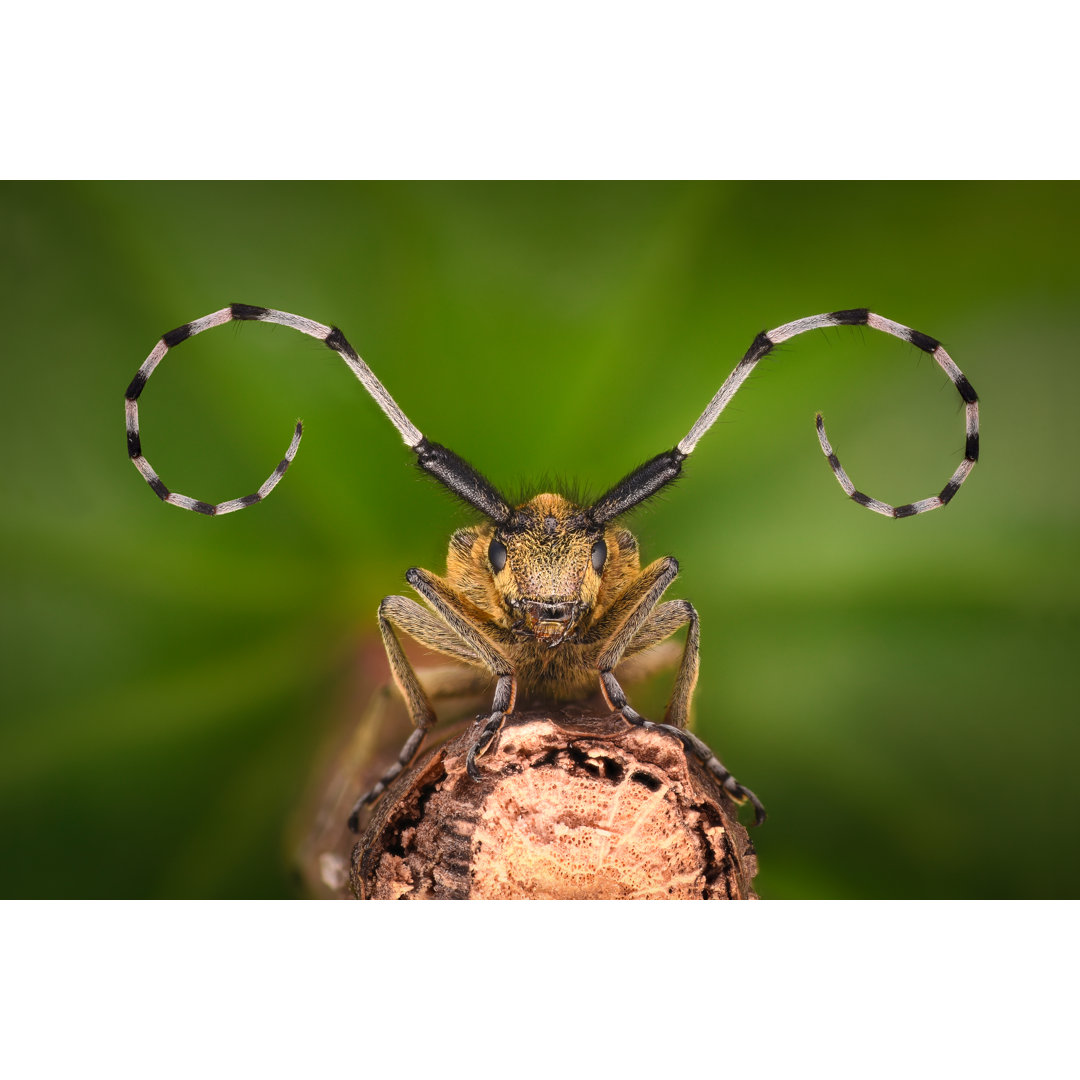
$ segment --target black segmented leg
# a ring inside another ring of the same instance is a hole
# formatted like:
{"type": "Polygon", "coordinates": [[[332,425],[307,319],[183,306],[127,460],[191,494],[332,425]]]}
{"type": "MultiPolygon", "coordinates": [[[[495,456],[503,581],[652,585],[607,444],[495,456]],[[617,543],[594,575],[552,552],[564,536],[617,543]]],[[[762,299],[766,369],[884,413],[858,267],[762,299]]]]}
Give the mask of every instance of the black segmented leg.
{"type": "Polygon", "coordinates": [[[428,730],[426,727],[415,729],[404,745],[397,760],[371,789],[356,800],[350,812],[347,823],[350,831],[359,832],[359,816],[364,806],[375,801],[386,789],[393,780],[408,766],[415,756],[428,730]]]}
{"type": "Polygon", "coordinates": [[[648,566],[626,592],[635,595],[629,612],[623,612],[624,622],[600,657],[600,686],[610,707],[640,727],[657,729],[673,735],[717,777],[731,797],[740,802],[750,801],[754,808],[754,823],[759,826],[766,818],[765,808],[758,797],[734,778],[715,754],[695,735],[686,729],[690,699],[698,674],[698,614],[686,600],[675,600],[657,607],[659,600],[679,570],[674,558],[665,558],[648,566]],[[632,708],[613,671],[626,652],[632,650],[636,638],[641,637],[647,648],[686,622],[690,622],[690,629],[666,717],[676,722],[668,724],[654,724],[632,708]]]}
{"type": "Polygon", "coordinates": [[[378,623],[394,681],[402,694],[415,729],[403,747],[396,761],[370,790],[361,795],[354,804],[348,818],[349,829],[358,831],[360,813],[363,807],[379,798],[389,785],[413,760],[427,732],[436,722],[436,715],[414,669],[407,658],[394,631],[395,625],[426,647],[473,664],[482,662],[475,649],[442,618],[428,611],[409,598],[390,595],[381,602],[378,612],[378,623]]]}
{"type": "Polygon", "coordinates": [[[764,806],[753,791],[740,784],[704,742],[687,730],[670,724],[657,724],[647,720],[629,706],[624,692],[612,673],[602,675],[602,683],[605,696],[614,709],[620,712],[630,723],[649,729],[656,729],[674,736],[712,772],[717,776],[725,790],[739,803],[749,802],[753,805],[755,813],[755,825],[762,825],[767,816],[764,806]]]}
{"type": "Polygon", "coordinates": [[[597,662],[601,687],[613,710],[621,709],[628,703],[613,673],[639,634],[653,635],[646,628],[654,617],[659,601],[678,573],[678,562],[669,556],[657,560],[641,571],[594,629],[593,634],[610,634],[610,639],[605,642],[597,662]],[[609,687],[614,687],[621,700],[618,705],[608,692],[609,687]]]}
{"type": "MultiPolygon", "coordinates": [[[[454,665],[450,666],[423,669],[415,673],[418,681],[422,675],[428,699],[437,700],[458,697],[465,695],[471,697],[484,694],[490,679],[486,673],[478,669],[454,665]]],[[[377,800],[388,786],[415,757],[428,728],[417,728],[406,742],[399,755],[398,762],[381,777],[376,785],[353,803],[348,818],[349,828],[358,832],[360,813],[364,806],[377,800]]],[[[389,687],[383,686],[373,697],[372,701],[384,700],[389,687]]]]}
{"type": "Polygon", "coordinates": [[[680,728],[688,728],[690,705],[698,674],[700,647],[700,625],[698,615],[692,604],[682,599],[661,603],[654,609],[640,629],[623,655],[625,659],[652,648],[685,625],[690,625],[674,683],[665,712],[665,722],[680,728]]]}
{"type": "Polygon", "coordinates": [[[475,781],[480,781],[483,777],[475,760],[484,754],[500,732],[506,715],[514,706],[515,684],[512,676],[503,676],[498,681],[492,707],[492,713],[486,718],[479,734],[468,751],[466,765],[469,776],[475,781]]]}
{"type": "Polygon", "coordinates": [[[665,712],[665,722],[681,728],[688,727],[690,705],[698,676],[700,647],[700,625],[697,613],[690,601],[679,599],[657,604],[638,627],[620,656],[623,661],[651,650],[683,626],[690,625],[674,683],[665,712]]]}
{"type": "Polygon", "coordinates": [[[505,719],[505,714],[501,712],[495,712],[489,718],[476,739],[468,751],[466,765],[469,776],[475,781],[480,781],[484,778],[476,762],[477,757],[481,756],[488,748],[500,731],[505,719]]]}
{"type": "Polygon", "coordinates": [[[697,677],[699,642],[697,613],[687,601],[672,601],[658,606],[661,596],[677,575],[678,565],[675,559],[668,557],[657,561],[645,569],[626,591],[627,601],[618,601],[612,608],[619,611],[615,621],[618,627],[599,658],[600,680],[602,691],[610,707],[619,712],[631,723],[644,727],[657,729],[675,736],[717,776],[727,791],[739,802],[750,801],[755,809],[755,824],[765,821],[765,809],[754,793],[737,782],[703,741],[686,730],[690,699],[697,677]],[[639,638],[646,649],[685,623],[689,623],[690,629],[667,713],[670,723],[656,724],[645,719],[631,707],[613,671],[627,652],[633,652],[634,644],[639,638]]]}
{"type": "Polygon", "coordinates": [[[376,800],[396,777],[407,767],[418,751],[427,732],[436,721],[436,715],[414,669],[408,660],[393,629],[395,623],[424,645],[444,651],[452,651],[445,640],[449,635],[444,624],[406,597],[392,596],[383,599],[378,610],[378,624],[394,681],[403,697],[414,729],[402,748],[396,761],[371,789],[357,798],[348,816],[348,826],[353,832],[358,831],[359,815],[364,806],[376,800]]]}
{"type": "Polygon", "coordinates": [[[397,760],[372,789],[358,798],[348,818],[349,828],[357,832],[361,808],[377,799],[414,758],[427,732],[436,721],[435,713],[394,632],[396,626],[426,647],[485,668],[497,677],[491,716],[485,718],[485,727],[469,753],[469,771],[475,780],[480,774],[474,760],[487,749],[497,733],[504,714],[513,708],[515,682],[509,666],[465,610],[459,597],[444,580],[426,570],[412,567],[405,578],[432,608],[432,613],[406,597],[392,596],[384,598],[379,608],[378,622],[394,680],[403,696],[416,729],[410,736],[397,760]]]}
{"type": "Polygon", "coordinates": [[[755,825],[759,826],[765,821],[767,816],[765,808],[753,791],[740,784],[703,740],[687,730],[666,724],[657,726],[675,733],[687,749],[694,753],[705,766],[717,776],[725,790],[738,802],[749,801],[755,809],[755,825]]]}
{"type": "Polygon", "coordinates": [[[516,693],[516,682],[510,665],[475,624],[465,610],[460,600],[446,582],[427,571],[415,568],[407,572],[406,579],[446,623],[476,654],[479,659],[497,678],[496,687],[491,714],[484,719],[484,727],[468,753],[467,768],[474,780],[482,777],[475,760],[486,751],[498,733],[504,714],[513,710],[516,693]]]}

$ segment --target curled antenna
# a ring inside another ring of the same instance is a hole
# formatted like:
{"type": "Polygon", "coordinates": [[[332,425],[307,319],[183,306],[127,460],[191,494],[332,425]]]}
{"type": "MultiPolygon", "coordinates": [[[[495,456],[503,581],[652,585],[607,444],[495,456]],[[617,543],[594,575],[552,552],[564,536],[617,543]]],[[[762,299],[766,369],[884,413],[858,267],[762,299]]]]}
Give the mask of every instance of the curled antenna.
{"type": "Polygon", "coordinates": [[[296,455],[302,435],[302,424],[298,422],[286,454],[268,478],[255,493],[216,504],[211,504],[169,490],[142,454],[137,400],[150,376],[170,349],[198,333],[234,321],[261,321],[286,326],[319,340],[342,358],[389,419],[405,442],[417,455],[419,465],[455,494],[497,523],[504,523],[510,518],[511,508],[491,483],[465,461],[443,446],[428,441],[407,417],[339,329],[282,311],[242,304],[231,305],[164,334],[142,365],[126,391],[125,406],[128,452],[134,465],[162,501],[194,512],[216,516],[246,508],[266,498],[280,480],[296,455]]]}
{"type": "Polygon", "coordinates": [[[979,417],[977,396],[970,383],[936,339],[863,309],[852,309],[808,317],[759,334],[683,440],[673,449],[651,459],[628,475],[598,500],[588,511],[588,516],[595,525],[603,524],[646,500],[679,475],[683,463],[726,407],[760,359],[782,342],[812,329],[845,325],[864,325],[906,341],[931,355],[953,382],[965,403],[965,457],[939,494],[901,506],[893,506],[858,491],[842,467],[827,437],[821,413],[816,416],[817,433],[822,450],[845,493],[860,505],[888,517],[899,518],[914,516],[946,505],[956,493],[975,465],[979,449],[979,417]]]}

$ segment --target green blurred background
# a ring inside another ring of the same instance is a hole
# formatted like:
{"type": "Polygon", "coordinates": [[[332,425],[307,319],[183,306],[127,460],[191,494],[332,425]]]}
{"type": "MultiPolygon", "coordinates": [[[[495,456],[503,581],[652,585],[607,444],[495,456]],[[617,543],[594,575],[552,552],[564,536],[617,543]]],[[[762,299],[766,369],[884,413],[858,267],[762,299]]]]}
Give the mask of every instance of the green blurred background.
{"type": "Polygon", "coordinates": [[[937,492],[962,458],[963,406],[944,374],[918,349],[865,329],[800,336],[763,363],[688,463],[683,482],[628,520],[647,559],[675,553],[684,571],[670,595],[692,598],[703,620],[698,726],[735,774],[765,800],[771,819],[756,835],[764,897],[1074,897],[1080,894],[1073,770],[1080,753],[1074,686],[1078,633],[1077,389],[1077,186],[1051,184],[9,184],[0,188],[4,434],[0,896],[167,897],[292,896],[285,832],[327,734],[382,676],[373,613],[413,564],[443,571],[447,535],[471,516],[417,472],[397,435],[334,353],[286,328],[234,323],[171,351],[140,399],[144,451],[170,488],[213,502],[253,491],[280,457],[298,415],[307,427],[298,461],[268,503],[216,521],[161,505],[125,458],[122,391],[162,331],[236,301],[284,309],[340,326],[421,430],[460,453],[506,490],[547,474],[575,479],[594,493],[681,438],[759,330],[818,312],[863,305],[943,340],[981,396],[983,459],[948,510],[894,523],[846,501],[816,446],[812,415],[820,406],[841,459],[860,488],[897,505],[937,492]]]}

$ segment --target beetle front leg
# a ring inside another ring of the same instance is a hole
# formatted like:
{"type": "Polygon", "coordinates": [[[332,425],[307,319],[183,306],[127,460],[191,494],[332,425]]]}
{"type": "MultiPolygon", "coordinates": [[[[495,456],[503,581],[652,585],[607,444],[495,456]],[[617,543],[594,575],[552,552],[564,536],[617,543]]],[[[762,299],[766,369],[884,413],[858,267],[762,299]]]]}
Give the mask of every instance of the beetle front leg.
{"type": "Polygon", "coordinates": [[[601,684],[605,698],[614,710],[618,711],[631,723],[646,728],[655,728],[673,735],[717,777],[724,788],[737,803],[751,802],[755,812],[755,825],[761,825],[767,817],[764,806],[754,792],[739,783],[710,748],[698,737],[684,728],[667,723],[657,724],[647,720],[629,706],[624,692],[612,673],[608,672],[601,675],[601,684]]]}
{"type": "Polygon", "coordinates": [[[678,563],[673,557],[665,557],[651,564],[634,580],[606,614],[596,628],[595,633],[608,635],[597,662],[602,691],[610,707],[623,713],[630,721],[640,721],[641,717],[629,706],[625,694],[613,673],[634,640],[646,626],[663,594],[678,574],[678,563]]]}
{"type": "Polygon", "coordinates": [[[479,735],[468,751],[466,765],[469,777],[478,782],[483,779],[475,760],[486,751],[500,731],[507,713],[512,712],[516,693],[516,683],[512,676],[502,676],[498,682],[492,707],[493,711],[486,721],[479,735]]]}
{"type": "Polygon", "coordinates": [[[739,783],[707,745],[687,729],[689,706],[698,671],[699,629],[696,610],[686,601],[674,601],[657,606],[663,593],[677,574],[678,564],[672,557],[651,564],[626,591],[625,600],[615,604],[628,609],[620,612],[621,624],[601,654],[599,662],[601,688],[610,708],[619,712],[631,723],[641,726],[658,728],[675,736],[717,777],[726,791],[738,802],[751,802],[755,811],[755,824],[760,825],[766,818],[764,806],[753,792],[739,783]],[[682,660],[666,713],[666,723],[654,724],[642,717],[631,707],[613,671],[625,654],[636,651],[634,646],[648,648],[679,628],[684,622],[690,625],[682,660]]]}
{"type": "Polygon", "coordinates": [[[766,820],[767,814],[763,804],[753,791],[739,783],[710,748],[699,738],[690,731],[665,725],[660,726],[676,733],[687,749],[694,753],[711,772],[718,778],[725,790],[738,803],[750,802],[754,808],[755,818],[754,824],[759,827],[766,820]]]}
{"type": "Polygon", "coordinates": [[[509,663],[494,645],[481,626],[477,625],[464,608],[459,598],[443,580],[425,570],[414,568],[407,572],[406,580],[431,606],[434,610],[491,671],[498,678],[491,713],[485,718],[479,734],[468,751],[467,770],[474,782],[483,779],[475,760],[487,750],[499,733],[506,715],[513,711],[516,697],[517,682],[509,663]]]}
{"type": "MultiPolygon", "coordinates": [[[[394,779],[406,769],[417,753],[427,732],[436,721],[435,712],[402,648],[395,632],[395,626],[426,647],[470,664],[486,668],[498,677],[493,714],[500,714],[512,708],[515,688],[509,666],[468,615],[456,594],[440,579],[426,571],[414,568],[406,573],[406,579],[432,607],[432,612],[405,596],[384,597],[378,612],[378,623],[394,680],[405,700],[414,730],[400,752],[397,760],[371,789],[356,800],[348,818],[348,827],[358,832],[360,812],[364,806],[376,800],[394,779]]],[[[495,728],[481,749],[485,748],[497,732],[495,728]]]]}

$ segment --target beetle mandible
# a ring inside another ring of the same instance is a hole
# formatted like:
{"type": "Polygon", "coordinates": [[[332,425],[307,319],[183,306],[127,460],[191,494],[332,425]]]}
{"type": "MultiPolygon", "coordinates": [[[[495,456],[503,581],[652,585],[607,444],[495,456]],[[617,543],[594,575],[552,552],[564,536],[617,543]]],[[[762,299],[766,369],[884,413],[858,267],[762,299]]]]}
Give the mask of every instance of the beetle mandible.
{"type": "Polygon", "coordinates": [[[378,607],[378,623],[394,680],[405,700],[414,729],[396,761],[379,782],[355,802],[348,824],[356,832],[361,807],[377,798],[414,758],[437,716],[398,640],[398,631],[494,680],[495,688],[489,715],[479,717],[466,765],[473,780],[483,779],[478,760],[497,737],[505,716],[525,700],[567,701],[600,689],[607,704],[632,724],[655,726],[677,738],[713,771],[735,801],[752,803],[758,825],[766,816],[758,796],[737,782],[707,746],[689,730],[689,711],[699,667],[699,623],[695,608],[686,600],[661,600],[678,573],[678,562],[668,555],[640,568],[637,541],[616,520],[670,483],[760,359],[780,343],[812,329],[846,325],[867,326],[910,343],[931,355],[954,383],[965,404],[966,456],[938,495],[895,507],[856,490],[830,445],[820,412],[815,421],[821,448],[845,493],[860,505],[890,518],[910,517],[948,504],[979,458],[978,396],[938,340],[861,308],[811,316],[759,334],[687,434],[674,448],[657,455],[625,476],[589,506],[578,505],[560,494],[544,493],[514,507],[483,475],[452,451],[422,436],[338,328],[274,309],[234,304],[164,334],[144,362],[124,395],[129,458],[153,490],[166,503],[209,516],[234,512],[263,500],[278,483],[298,451],[303,426],[298,422],[283,460],[255,493],[214,505],[168,490],[142,454],[137,402],[147,380],[170,348],[201,332],[235,320],[277,323],[316,338],[341,356],[417,456],[418,465],[487,519],[484,524],[459,530],[451,536],[445,577],[414,567],[404,577],[427,606],[403,596],[387,596],[378,607]],[[662,725],[653,725],[631,707],[615,673],[620,664],[655,647],[685,625],[689,629],[662,725]]]}

